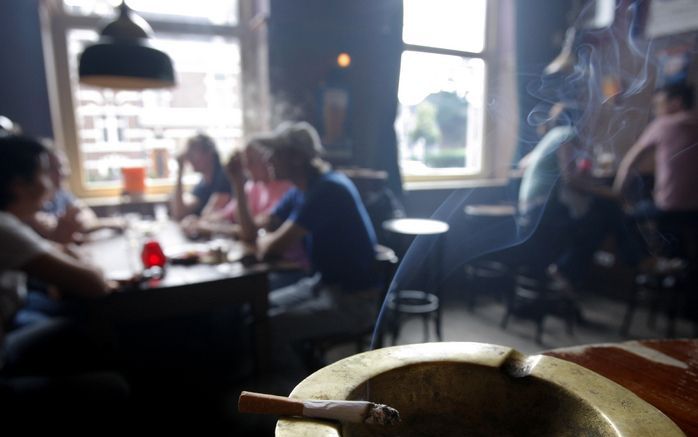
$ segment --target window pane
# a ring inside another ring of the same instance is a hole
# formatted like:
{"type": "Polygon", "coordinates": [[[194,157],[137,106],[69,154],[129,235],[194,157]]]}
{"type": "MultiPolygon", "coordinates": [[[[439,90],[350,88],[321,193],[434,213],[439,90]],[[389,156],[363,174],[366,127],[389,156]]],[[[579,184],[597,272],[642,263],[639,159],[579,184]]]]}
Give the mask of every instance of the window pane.
{"type": "MultiPolygon", "coordinates": [[[[146,14],[150,17],[156,17],[160,19],[178,21],[204,21],[214,24],[236,25],[238,21],[238,0],[206,0],[184,1],[162,0],[127,0],[128,6],[139,13],[146,14]]],[[[122,0],[63,0],[64,9],[67,13],[77,15],[91,15],[114,16],[114,8],[120,4],[122,0]]]]}
{"type": "Polygon", "coordinates": [[[90,87],[78,83],[77,66],[79,54],[88,42],[96,40],[96,31],[72,30],[68,34],[68,48],[71,71],[71,82],[76,110],[76,117],[85,182],[89,187],[120,184],[122,167],[145,165],[151,181],[166,182],[173,180],[176,164],[176,156],[184,147],[187,139],[201,130],[214,138],[222,158],[243,142],[240,82],[240,56],[238,42],[217,37],[199,38],[155,38],[152,43],[172,56],[179,86],[169,90],[120,91],[90,87]]]}
{"type": "Polygon", "coordinates": [[[485,42],[486,0],[404,0],[403,42],[410,44],[479,53],[483,51],[485,42]]]}
{"type": "Polygon", "coordinates": [[[481,163],[485,65],[482,59],[408,51],[404,51],[402,57],[399,88],[399,113],[395,123],[400,149],[401,164],[405,174],[435,174],[444,169],[478,171],[481,163]]]}

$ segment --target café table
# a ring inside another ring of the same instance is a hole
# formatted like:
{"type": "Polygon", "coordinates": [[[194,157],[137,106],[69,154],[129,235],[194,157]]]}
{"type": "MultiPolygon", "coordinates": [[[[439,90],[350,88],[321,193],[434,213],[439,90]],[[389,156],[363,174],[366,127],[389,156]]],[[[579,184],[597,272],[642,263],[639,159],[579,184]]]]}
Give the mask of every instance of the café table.
{"type": "Polygon", "coordinates": [[[621,385],[661,411],[678,425],[687,436],[698,436],[698,339],[666,339],[662,340],[643,340],[618,343],[594,344],[549,350],[542,353],[573,362],[591,370],[621,385]]]}
{"type": "MultiPolygon", "coordinates": [[[[218,264],[166,265],[164,277],[147,281],[136,288],[126,291],[118,291],[90,303],[90,321],[95,329],[111,330],[116,324],[150,321],[211,311],[227,305],[249,304],[253,319],[253,342],[255,358],[255,369],[259,374],[268,369],[270,344],[268,320],[268,278],[269,266],[265,264],[244,265],[234,260],[242,255],[243,249],[239,243],[228,241],[230,261],[218,264]]],[[[146,238],[155,238],[161,244],[165,253],[172,255],[205,250],[206,244],[190,242],[184,237],[176,223],[166,221],[161,223],[149,222],[138,223],[141,229],[127,231],[121,235],[101,235],[83,245],[80,249],[85,257],[103,270],[107,279],[124,279],[143,269],[140,260],[140,247],[146,238]]]]}

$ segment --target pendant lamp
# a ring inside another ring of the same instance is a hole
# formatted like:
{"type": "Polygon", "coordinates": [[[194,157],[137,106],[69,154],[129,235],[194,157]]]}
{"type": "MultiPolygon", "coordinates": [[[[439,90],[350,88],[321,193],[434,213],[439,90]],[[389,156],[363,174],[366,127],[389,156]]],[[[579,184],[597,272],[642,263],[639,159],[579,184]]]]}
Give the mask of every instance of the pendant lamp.
{"type": "Polygon", "coordinates": [[[153,34],[152,28],[144,19],[136,14],[123,1],[120,5],[118,18],[105,26],[102,30],[98,42],[87,47],[81,55],[79,61],[79,82],[90,86],[133,90],[166,88],[175,86],[175,77],[171,59],[167,54],[152,47],[148,40],[153,34]]]}

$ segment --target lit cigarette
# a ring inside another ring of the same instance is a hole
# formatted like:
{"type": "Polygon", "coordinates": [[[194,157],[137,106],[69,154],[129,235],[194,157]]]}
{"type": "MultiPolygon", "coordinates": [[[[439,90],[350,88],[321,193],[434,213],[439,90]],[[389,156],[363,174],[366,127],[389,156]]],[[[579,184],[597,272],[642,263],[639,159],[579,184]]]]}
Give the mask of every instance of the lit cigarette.
{"type": "Polygon", "coordinates": [[[335,420],[345,422],[361,423],[383,425],[392,425],[400,422],[399,411],[389,406],[366,401],[328,400],[298,400],[279,396],[243,391],[239,398],[238,410],[243,413],[251,413],[272,414],[282,416],[296,416],[312,418],[335,420]]]}

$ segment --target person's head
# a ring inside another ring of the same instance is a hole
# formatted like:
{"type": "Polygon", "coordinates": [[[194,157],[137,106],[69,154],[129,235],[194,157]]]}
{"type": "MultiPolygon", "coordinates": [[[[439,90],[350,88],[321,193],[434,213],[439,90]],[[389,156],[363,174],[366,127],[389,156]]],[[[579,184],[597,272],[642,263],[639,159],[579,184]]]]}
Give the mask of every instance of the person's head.
{"type": "Polygon", "coordinates": [[[186,152],[186,157],[195,172],[207,174],[212,173],[216,166],[219,165],[219,156],[214,142],[212,138],[204,134],[198,134],[188,140],[186,152]]]}
{"type": "Polygon", "coordinates": [[[70,168],[65,155],[62,150],[58,150],[54,148],[48,148],[48,153],[49,171],[50,177],[55,189],[60,188],[64,181],[70,174],[70,168]]]}
{"type": "Polygon", "coordinates": [[[47,148],[39,142],[29,137],[10,135],[8,136],[0,137],[0,210],[13,209],[19,213],[28,215],[40,210],[47,197],[51,193],[53,186],[49,172],[49,156],[47,148]]]}
{"type": "Polygon", "coordinates": [[[655,91],[653,98],[653,112],[655,116],[659,116],[671,114],[685,110],[689,110],[693,109],[694,99],[694,93],[691,85],[684,83],[677,83],[664,86],[655,91]]]}
{"type": "Polygon", "coordinates": [[[264,144],[270,151],[270,162],[274,171],[275,179],[285,179],[296,180],[300,178],[306,178],[323,166],[323,162],[320,158],[323,150],[319,136],[316,130],[308,122],[298,122],[294,123],[285,123],[279,126],[271,137],[264,144]]]}
{"type": "Polygon", "coordinates": [[[266,150],[263,137],[259,137],[259,139],[253,138],[248,142],[244,150],[244,155],[245,170],[248,178],[253,181],[269,182],[272,177],[270,169],[269,154],[266,150]]]}

